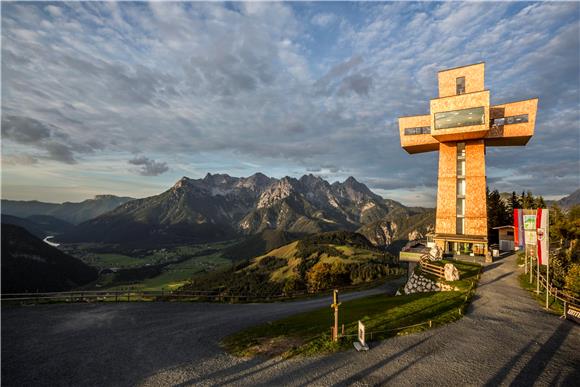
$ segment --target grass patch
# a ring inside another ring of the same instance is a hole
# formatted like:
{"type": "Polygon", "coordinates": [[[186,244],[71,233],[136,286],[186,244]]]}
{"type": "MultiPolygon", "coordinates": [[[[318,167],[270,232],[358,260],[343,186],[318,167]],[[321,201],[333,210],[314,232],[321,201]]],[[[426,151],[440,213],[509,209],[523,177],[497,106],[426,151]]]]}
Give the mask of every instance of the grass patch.
{"type": "MultiPolygon", "coordinates": [[[[364,322],[367,332],[367,341],[384,339],[397,335],[407,334],[429,329],[429,320],[433,327],[448,323],[461,318],[470,300],[481,269],[480,265],[453,261],[461,272],[461,280],[452,282],[460,291],[423,293],[394,297],[383,295],[378,295],[345,302],[340,307],[340,325],[345,324],[345,336],[356,335],[358,319],[364,322]],[[409,328],[403,328],[420,323],[426,323],[425,325],[409,328]],[[369,334],[373,331],[372,340],[369,334]]],[[[311,355],[332,352],[349,348],[356,337],[344,337],[337,343],[330,342],[330,328],[333,323],[333,312],[329,306],[246,329],[224,339],[221,344],[233,354],[240,356],[269,355],[279,355],[286,357],[297,355],[311,355]]]]}
{"type": "Polygon", "coordinates": [[[230,266],[231,264],[230,260],[222,257],[220,253],[214,253],[209,255],[194,257],[178,263],[167,265],[159,275],[133,283],[114,285],[110,279],[107,283],[105,275],[101,277],[103,287],[112,290],[123,290],[129,288],[138,291],[147,291],[160,290],[164,289],[170,291],[175,290],[189,282],[195,275],[213,271],[230,266]]]}
{"type": "MultiPolygon", "coordinates": [[[[540,283],[540,291],[541,292],[537,293],[537,285],[535,275],[533,278],[533,282],[529,282],[529,274],[521,273],[518,278],[521,287],[525,290],[537,301],[539,305],[545,308],[546,293],[544,289],[540,283]]],[[[549,310],[555,314],[564,315],[564,306],[562,302],[554,297],[549,296],[549,310]]]]}
{"type": "Polygon", "coordinates": [[[100,253],[95,255],[95,257],[91,263],[95,266],[100,267],[115,267],[120,268],[137,267],[143,265],[148,262],[140,258],[137,258],[121,254],[109,253],[100,253]]]}

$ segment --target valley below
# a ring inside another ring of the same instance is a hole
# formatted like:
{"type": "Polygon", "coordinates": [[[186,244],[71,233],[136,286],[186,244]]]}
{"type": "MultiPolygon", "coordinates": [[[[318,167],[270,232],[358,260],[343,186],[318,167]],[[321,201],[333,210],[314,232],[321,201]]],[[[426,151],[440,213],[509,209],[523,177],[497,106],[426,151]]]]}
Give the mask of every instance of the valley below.
{"type": "MultiPolygon", "coordinates": [[[[239,178],[223,174],[207,175],[201,179],[182,178],[162,194],[140,199],[103,195],[78,203],[61,204],[2,200],[2,223],[22,227],[11,237],[25,241],[35,237],[55,249],[50,252],[56,256],[64,254],[97,271],[98,279],[82,284],[63,277],[58,289],[85,290],[214,290],[251,294],[288,294],[292,292],[316,292],[334,286],[363,285],[384,276],[397,276],[395,255],[409,239],[420,239],[433,228],[434,213],[432,209],[405,206],[392,200],[381,198],[351,176],[343,182],[330,183],[320,177],[305,175],[298,179],[287,177],[276,179],[257,173],[251,176],[239,178]],[[288,254],[275,251],[294,242],[304,244],[308,238],[330,232],[360,235],[360,241],[351,246],[342,242],[314,244],[307,249],[287,248],[288,254]],[[314,286],[315,277],[324,278],[329,275],[333,278],[314,286]]],[[[3,253],[14,257],[13,266],[3,269],[8,279],[10,270],[18,270],[18,264],[35,264],[35,251],[23,249],[24,243],[13,242],[3,253]]],[[[11,289],[3,288],[4,293],[18,291],[32,292],[55,290],[37,285],[33,276],[11,289]]]]}

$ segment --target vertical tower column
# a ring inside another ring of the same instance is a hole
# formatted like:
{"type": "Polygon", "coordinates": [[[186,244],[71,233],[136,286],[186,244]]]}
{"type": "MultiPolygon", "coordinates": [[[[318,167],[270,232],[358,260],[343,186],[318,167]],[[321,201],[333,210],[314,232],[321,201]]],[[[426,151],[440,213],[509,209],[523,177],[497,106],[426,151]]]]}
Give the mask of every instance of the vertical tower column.
{"type": "Polygon", "coordinates": [[[485,145],[483,140],[471,140],[459,142],[441,142],[439,150],[439,163],[435,241],[440,248],[447,249],[446,242],[459,243],[469,240],[473,244],[473,250],[481,254],[485,253],[487,249],[487,218],[486,195],[485,156],[485,145]],[[475,236],[477,240],[471,240],[475,236]]]}
{"type": "Polygon", "coordinates": [[[464,234],[478,236],[487,237],[486,179],[485,170],[485,145],[483,140],[466,141],[466,168],[465,175],[466,179],[465,210],[465,217],[464,234]]]}
{"type": "Polygon", "coordinates": [[[439,165],[438,180],[436,224],[435,230],[436,234],[456,234],[456,191],[457,177],[456,168],[457,144],[453,142],[441,142],[439,149],[439,165]]]}

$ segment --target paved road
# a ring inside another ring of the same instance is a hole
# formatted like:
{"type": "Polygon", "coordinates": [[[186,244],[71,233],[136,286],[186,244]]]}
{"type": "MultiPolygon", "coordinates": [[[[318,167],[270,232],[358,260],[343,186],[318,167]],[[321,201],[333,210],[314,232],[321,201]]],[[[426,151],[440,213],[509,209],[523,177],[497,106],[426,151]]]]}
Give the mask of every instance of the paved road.
{"type": "Polygon", "coordinates": [[[223,353],[217,343],[220,338],[241,328],[306,309],[328,304],[328,299],[264,305],[174,304],[63,305],[8,309],[2,310],[2,385],[8,385],[230,385],[362,385],[392,384],[397,385],[577,385],[580,378],[580,328],[543,311],[517,284],[517,270],[513,256],[486,267],[475,298],[467,315],[459,321],[431,331],[391,339],[374,345],[369,353],[357,353],[353,350],[325,357],[286,360],[274,359],[238,359],[223,353]]]}
{"type": "MultiPolygon", "coordinates": [[[[43,385],[135,385],[147,380],[161,371],[194,363],[204,364],[218,358],[228,362],[229,358],[219,346],[220,339],[241,329],[301,312],[327,306],[332,302],[330,296],[291,302],[252,304],[174,303],[65,304],[2,308],[1,346],[2,386],[43,385]]],[[[377,294],[393,294],[404,281],[400,279],[391,281],[377,288],[341,295],[341,301],[377,294]]],[[[206,368],[208,374],[214,370],[206,368]]]]}

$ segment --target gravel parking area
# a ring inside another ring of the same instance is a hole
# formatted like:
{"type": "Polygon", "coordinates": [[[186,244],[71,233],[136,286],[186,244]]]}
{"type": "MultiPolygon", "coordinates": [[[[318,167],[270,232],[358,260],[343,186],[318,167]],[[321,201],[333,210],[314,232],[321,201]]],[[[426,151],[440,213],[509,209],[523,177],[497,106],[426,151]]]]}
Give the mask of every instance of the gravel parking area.
{"type": "MultiPolygon", "coordinates": [[[[284,360],[278,359],[241,359],[225,354],[218,345],[221,338],[242,328],[317,307],[328,306],[329,298],[284,303],[235,305],[213,304],[143,303],[34,306],[2,309],[2,385],[24,385],[258,385],[270,386],[285,385],[374,385],[378,384],[413,385],[576,385],[580,379],[580,327],[546,312],[518,285],[515,255],[487,266],[474,299],[466,316],[457,322],[422,333],[394,338],[372,345],[369,353],[358,353],[353,350],[323,357],[284,360]]],[[[360,297],[386,290],[376,289],[348,295],[342,298],[360,297]]]]}

